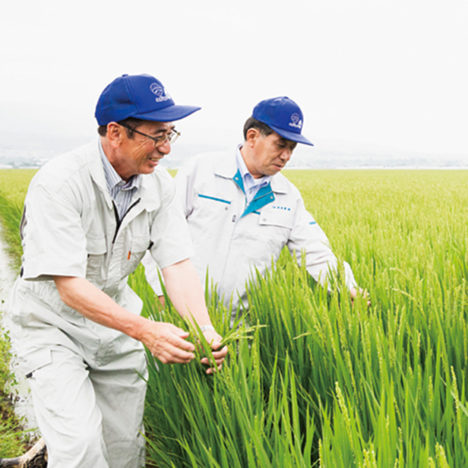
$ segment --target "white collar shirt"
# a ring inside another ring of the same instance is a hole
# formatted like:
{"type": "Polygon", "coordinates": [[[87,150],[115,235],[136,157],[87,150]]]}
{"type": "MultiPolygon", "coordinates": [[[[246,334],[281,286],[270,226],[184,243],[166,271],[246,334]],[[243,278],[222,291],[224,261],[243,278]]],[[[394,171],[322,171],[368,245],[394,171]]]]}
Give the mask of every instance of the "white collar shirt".
{"type": "Polygon", "coordinates": [[[259,190],[270,182],[272,176],[264,176],[260,178],[254,178],[249,171],[245,163],[242,155],[240,150],[243,145],[239,145],[236,152],[236,162],[242,178],[244,186],[247,205],[252,201],[259,190]]]}

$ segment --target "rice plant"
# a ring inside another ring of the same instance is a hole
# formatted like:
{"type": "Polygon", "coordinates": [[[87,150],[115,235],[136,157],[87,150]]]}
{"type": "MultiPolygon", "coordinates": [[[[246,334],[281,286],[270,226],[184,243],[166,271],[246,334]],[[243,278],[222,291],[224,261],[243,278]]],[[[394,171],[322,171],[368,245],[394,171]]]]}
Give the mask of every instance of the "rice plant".
{"type": "MultiPolygon", "coordinates": [[[[145,418],[148,465],[162,467],[464,467],[468,466],[468,404],[467,399],[468,319],[468,171],[289,171],[288,176],[303,193],[306,205],[327,234],[338,257],[350,263],[359,284],[369,290],[372,301],[370,308],[363,298],[351,302],[338,273],[334,294],[314,284],[305,270],[286,251],[264,277],[253,274],[249,286],[248,302],[242,322],[232,331],[229,320],[232,312],[221,304],[215,294],[206,293],[210,314],[219,332],[229,338],[230,353],[220,372],[208,376],[198,359],[188,365],[163,365],[150,356],[145,418]]],[[[157,320],[168,320],[186,329],[190,328],[170,306],[160,308],[139,267],[129,283],[144,300],[144,314],[157,320]]],[[[195,343],[200,338],[194,329],[191,338],[195,343]]],[[[199,353],[206,353],[206,344],[199,353]]]]}
{"type": "MultiPolygon", "coordinates": [[[[19,456],[29,448],[31,441],[30,435],[23,430],[22,423],[13,412],[14,399],[9,390],[10,386],[15,382],[15,378],[12,374],[9,365],[11,357],[8,333],[0,328],[0,414],[1,418],[0,429],[0,458],[7,458],[19,456]]],[[[21,245],[19,233],[19,226],[22,210],[22,204],[29,181],[35,171],[11,170],[0,170],[0,221],[3,239],[7,245],[12,267],[17,270],[19,269],[21,254],[21,245]]],[[[3,300],[0,304],[0,323],[2,319],[3,300]]]]}
{"type": "MultiPolygon", "coordinates": [[[[422,172],[381,172],[323,173],[324,177],[309,178],[317,187],[307,192],[306,203],[330,238],[336,252],[352,265],[359,283],[370,291],[373,304],[368,308],[364,299],[351,303],[338,276],[338,291],[332,294],[313,284],[306,272],[286,252],[264,277],[254,276],[249,287],[247,324],[259,326],[250,345],[244,341],[232,345],[229,359],[220,373],[207,378],[196,362],[188,366],[153,366],[150,372],[146,422],[150,447],[149,454],[154,466],[268,466],[383,467],[468,466],[468,413],[466,379],[468,348],[467,310],[467,265],[468,173],[422,172]],[[326,206],[329,214],[320,213],[326,206]]],[[[215,320],[229,315],[212,295],[210,313],[215,320]]],[[[170,308],[161,313],[165,320],[177,320],[170,308]]],[[[311,174],[290,171],[290,176],[300,178],[311,174]]],[[[226,331],[226,322],[216,324],[226,331]]]]}

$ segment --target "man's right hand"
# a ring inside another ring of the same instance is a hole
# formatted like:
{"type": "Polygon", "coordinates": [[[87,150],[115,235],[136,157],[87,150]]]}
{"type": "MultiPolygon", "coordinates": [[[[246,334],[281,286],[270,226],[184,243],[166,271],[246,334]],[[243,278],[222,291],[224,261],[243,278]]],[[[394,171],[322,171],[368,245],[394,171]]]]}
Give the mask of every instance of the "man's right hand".
{"type": "Polygon", "coordinates": [[[194,359],[195,346],[187,340],[189,333],[179,328],[172,324],[163,322],[154,322],[149,320],[144,330],[141,334],[140,341],[148,348],[150,352],[164,364],[177,363],[187,363],[194,359]]]}
{"type": "Polygon", "coordinates": [[[54,280],[61,298],[67,305],[81,313],[87,318],[103,325],[120,331],[142,342],[150,351],[156,357],[163,363],[186,363],[191,361],[194,357],[195,346],[186,340],[189,333],[169,323],[151,321],[139,315],[130,312],[119,305],[106,294],[84,278],[76,277],[65,277],[55,276],[54,280]]]}

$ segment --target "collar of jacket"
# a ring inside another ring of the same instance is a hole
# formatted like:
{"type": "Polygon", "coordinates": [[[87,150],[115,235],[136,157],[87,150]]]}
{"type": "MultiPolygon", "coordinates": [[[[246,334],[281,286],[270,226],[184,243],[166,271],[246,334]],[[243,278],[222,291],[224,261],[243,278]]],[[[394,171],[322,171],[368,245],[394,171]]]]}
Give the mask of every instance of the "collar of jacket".
{"type": "MultiPolygon", "coordinates": [[[[234,179],[238,169],[235,156],[235,152],[231,153],[224,153],[219,155],[219,159],[216,161],[215,174],[218,176],[228,179],[234,179]]],[[[278,173],[276,175],[272,176],[270,182],[271,188],[274,193],[287,193],[287,187],[288,181],[282,174],[278,173]]]]}
{"type": "MultiPolygon", "coordinates": [[[[90,175],[96,185],[103,194],[109,209],[113,209],[113,204],[112,199],[108,190],[104,172],[103,164],[101,158],[99,150],[99,142],[97,142],[89,145],[89,150],[87,153],[90,175]]],[[[138,188],[135,195],[135,199],[141,198],[140,208],[144,208],[148,211],[151,211],[155,209],[154,203],[148,203],[149,200],[154,200],[153,195],[156,196],[158,195],[153,185],[148,182],[150,182],[147,177],[142,177],[138,188]],[[151,192],[155,192],[152,196],[151,192]]]]}

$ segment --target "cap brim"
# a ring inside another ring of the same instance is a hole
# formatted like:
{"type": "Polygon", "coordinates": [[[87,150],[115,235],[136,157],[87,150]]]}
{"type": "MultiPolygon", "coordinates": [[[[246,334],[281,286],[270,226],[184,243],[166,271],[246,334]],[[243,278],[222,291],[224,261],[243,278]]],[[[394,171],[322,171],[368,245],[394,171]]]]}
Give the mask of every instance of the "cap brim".
{"type": "Polygon", "coordinates": [[[315,145],[306,138],[300,134],[293,132],[288,131],[278,127],[268,124],[268,126],[285,139],[312,146],[314,146],[315,145]]]}
{"type": "Polygon", "coordinates": [[[197,111],[201,109],[201,107],[189,106],[176,105],[172,105],[162,109],[155,111],[147,113],[141,113],[130,116],[132,117],[144,120],[164,122],[169,122],[179,120],[184,118],[197,111]]]}

